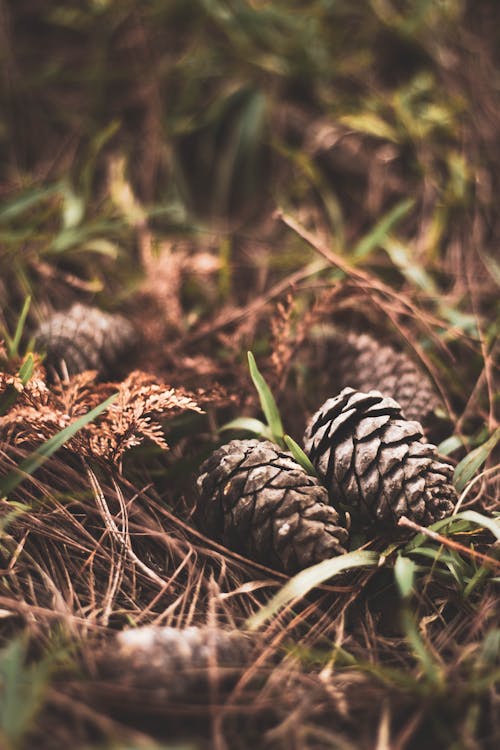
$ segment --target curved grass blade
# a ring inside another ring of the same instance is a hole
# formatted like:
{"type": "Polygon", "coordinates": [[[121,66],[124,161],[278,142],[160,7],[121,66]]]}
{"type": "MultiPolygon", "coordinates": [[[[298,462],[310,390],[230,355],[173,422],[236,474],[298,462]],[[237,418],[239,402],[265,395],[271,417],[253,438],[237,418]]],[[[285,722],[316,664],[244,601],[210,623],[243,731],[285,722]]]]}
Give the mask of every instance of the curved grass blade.
{"type": "Polygon", "coordinates": [[[219,428],[219,432],[231,430],[240,431],[245,431],[269,440],[273,440],[273,436],[268,426],[260,420],[249,417],[239,417],[225,424],[219,428]]]}
{"type": "Polygon", "coordinates": [[[454,472],[453,481],[455,487],[458,492],[462,491],[470,480],[487,459],[489,455],[500,439],[500,426],[493,433],[487,441],[467,455],[456,467],[454,472]]]}
{"type": "Polygon", "coordinates": [[[325,560],[301,571],[288,581],[282,589],[264,606],[247,620],[246,626],[251,632],[259,629],[267,620],[272,619],[283,608],[295,600],[301,599],[316,587],[342,572],[361,567],[377,567],[379,560],[379,553],[363,550],[357,550],[337,557],[325,560]]]}
{"type": "Polygon", "coordinates": [[[467,510],[457,514],[457,517],[466,520],[480,527],[487,528],[500,542],[500,518],[492,518],[484,515],[476,511],[471,510],[467,510]]]}
{"type": "Polygon", "coordinates": [[[309,475],[316,477],[318,476],[316,471],[308,456],[296,441],[290,435],[284,435],[284,441],[287,447],[290,451],[295,459],[309,475]]]}
{"type": "Polygon", "coordinates": [[[10,337],[8,341],[9,357],[17,357],[20,342],[31,303],[31,297],[29,294],[26,298],[17,323],[14,335],[11,340],[10,337]]]}
{"type": "Polygon", "coordinates": [[[395,579],[402,598],[405,599],[409,597],[413,589],[415,574],[417,566],[413,560],[403,555],[399,554],[396,559],[394,570],[395,579]]]}
{"type": "MultiPolygon", "coordinates": [[[[19,391],[11,384],[7,386],[4,392],[0,397],[0,416],[4,414],[14,405],[19,395],[19,391]]],[[[19,370],[18,375],[23,385],[26,385],[33,375],[34,369],[34,357],[30,352],[25,359],[19,370]]]]}
{"type": "Polygon", "coordinates": [[[60,185],[56,183],[47,187],[31,189],[27,190],[18,197],[7,203],[0,209],[0,223],[5,223],[16,218],[29,209],[44,199],[60,192],[60,185]]]}
{"type": "Polygon", "coordinates": [[[71,424],[52,437],[20,463],[16,468],[0,481],[0,497],[6,497],[20,484],[30,475],[34,473],[42,464],[66,442],[71,438],[83,427],[92,421],[109,407],[115,399],[117,394],[114,394],[96,407],[80,417],[71,424]]]}
{"type": "Polygon", "coordinates": [[[382,243],[395,226],[410,210],[413,206],[415,202],[413,198],[409,198],[402,201],[393,208],[378,221],[369,233],[362,238],[355,247],[352,252],[352,257],[357,261],[363,260],[376,248],[382,243]]]}
{"type": "Polygon", "coordinates": [[[284,431],[278,408],[275,400],[270,389],[258,368],[253,353],[249,350],[248,355],[249,368],[252,380],[257,390],[262,408],[272,434],[274,441],[282,447],[286,447],[283,439],[284,431]]]}

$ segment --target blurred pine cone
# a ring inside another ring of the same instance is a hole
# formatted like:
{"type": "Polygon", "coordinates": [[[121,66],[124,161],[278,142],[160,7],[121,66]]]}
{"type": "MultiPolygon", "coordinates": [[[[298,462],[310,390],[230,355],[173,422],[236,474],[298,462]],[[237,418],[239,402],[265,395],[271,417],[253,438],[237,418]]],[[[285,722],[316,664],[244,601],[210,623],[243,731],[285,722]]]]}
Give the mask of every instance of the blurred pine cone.
{"type": "Polygon", "coordinates": [[[364,392],[375,390],[379,391],[385,396],[394,398],[399,404],[406,419],[419,421],[423,426],[426,433],[434,439],[440,440],[450,433],[451,423],[447,418],[437,416],[436,411],[444,412],[445,408],[436,388],[429,377],[425,373],[405,352],[400,352],[388,344],[383,344],[367,334],[349,332],[335,336],[335,361],[332,369],[333,391],[339,391],[346,387],[351,387],[364,392]]]}
{"type": "Polygon", "coordinates": [[[291,573],[330,557],[344,553],[348,535],[346,529],[338,525],[338,513],[329,505],[328,493],[315,478],[307,474],[291,455],[270,442],[253,440],[234,440],[218,449],[202,466],[198,484],[200,495],[199,507],[203,528],[210,535],[232,549],[260,563],[291,573]]]}
{"type": "Polygon", "coordinates": [[[364,393],[346,387],[337,397],[327,400],[309,422],[305,435],[305,449],[333,496],[358,512],[362,520],[373,519],[388,525],[394,524],[403,515],[419,523],[430,524],[451,514],[457,498],[452,482],[453,466],[439,456],[435,446],[422,442],[423,430],[419,422],[404,420],[400,405],[393,399],[384,397],[377,390],[364,393]]]}
{"type": "Polygon", "coordinates": [[[221,628],[202,626],[193,626],[180,629],[172,627],[145,626],[118,633],[112,641],[104,645],[98,656],[98,672],[100,676],[119,684],[125,690],[135,689],[150,691],[158,699],[163,695],[164,699],[191,700],[195,694],[206,695],[209,684],[215,677],[219,686],[227,686],[237,678],[248,662],[251,644],[247,636],[236,630],[229,631],[221,628]]]}
{"type": "Polygon", "coordinates": [[[120,315],[113,315],[103,312],[97,308],[76,303],[69,310],[55,313],[47,320],[40,325],[35,335],[35,343],[38,350],[46,352],[45,365],[49,373],[63,375],[72,375],[88,370],[97,370],[102,374],[111,374],[119,359],[136,344],[135,330],[130,322],[120,315]]]}

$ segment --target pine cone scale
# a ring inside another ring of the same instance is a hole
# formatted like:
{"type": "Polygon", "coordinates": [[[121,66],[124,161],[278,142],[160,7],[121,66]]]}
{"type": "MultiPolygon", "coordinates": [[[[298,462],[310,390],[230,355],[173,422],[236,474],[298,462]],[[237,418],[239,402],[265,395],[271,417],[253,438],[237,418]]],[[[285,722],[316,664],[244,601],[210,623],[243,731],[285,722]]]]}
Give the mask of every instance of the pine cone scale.
{"type": "Polygon", "coordinates": [[[337,334],[333,343],[336,351],[335,366],[331,373],[336,389],[351,387],[363,392],[375,390],[395,399],[400,406],[405,418],[418,421],[438,439],[442,439],[450,430],[450,421],[436,416],[436,412],[444,411],[441,397],[430,378],[407,353],[399,351],[390,344],[382,343],[366,333],[360,334],[351,331],[337,334]]]}
{"type": "Polygon", "coordinates": [[[310,421],[305,436],[305,446],[310,458],[329,488],[333,500],[337,497],[360,513],[362,519],[390,523],[407,514],[419,522],[430,523],[451,514],[457,496],[451,484],[452,468],[438,455],[435,447],[423,441],[423,430],[418,422],[405,420],[396,401],[375,391],[363,394],[346,387],[336,398],[328,400],[310,421]]]}
{"type": "Polygon", "coordinates": [[[121,355],[132,348],[136,342],[136,334],[131,323],[121,316],[106,314],[97,308],[75,303],[69,310],[55,313],[47,320],[40,325],[35,335],[36,347],[46,351],[46,366],[60,375],[63,362],[69,374],[75,374],[88,370],[96,370],[109,373],[117,363],[121,355]]]}
{"type": "Polygon", "coordinates": [[[295,461],[293,457],[268,441],[247,440],[232,442],[216,451],[202,466],[198,484],[200,494],[199,509],[203,525],[210,529],[214,537],[231,548],[261,563],[273,565],[286,572],[292,572],[331,556],[343,553],[348,532],[338,524],[338,514],[328,503],[328,493],[315,478],[308,475],[295,461]]]}

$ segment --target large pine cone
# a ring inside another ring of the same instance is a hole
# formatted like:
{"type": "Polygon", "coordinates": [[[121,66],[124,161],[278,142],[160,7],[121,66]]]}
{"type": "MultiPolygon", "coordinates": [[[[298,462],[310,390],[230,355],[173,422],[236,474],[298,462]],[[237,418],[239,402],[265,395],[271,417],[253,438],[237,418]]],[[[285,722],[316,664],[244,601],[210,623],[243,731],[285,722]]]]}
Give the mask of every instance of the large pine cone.
{"type": "Polygon", "coordinates": [[[200,495],[199,507],[204,530],[230,548],[251,559],[289,573],[293,573],[320,561],[345,552],[344,546],[348,536],[346,529],[338,525],[338,514],[328,503],[328,492],[315,478],[307,474],[290,454],[281,450],[270,441],[246,440],[234,440],[218,449],[202,466],[198,484],[200,495]]]}
{"type": "Polygon", "coordinates": [[[399,404],[406,419],[419,421],[427,433],[439,440],[450,432],[450,422],[446,418],[437,416],[436,412],[445,410],[443,403],[432,381],[405,352],[399,352],[388,344],[383,344],[367,334],[348,333],[335,336],[335,359],[332,374],[334,390],[339,391],[345,387],[352,387],[364,392],[376,390],[387,396],[394,398],[399,404]]]}
{"type": "Polygon", "coordinates": [[[35,335],[36,348],[46,352],[45,364],[48,372],[73,375],[88,370],[96,370],[104,374],[110,374],[120,358],[125,352],[133,347],[136,342],[136,334],[130,322],[120,315],[113,315],[103,312],[97,308],[75,303],[70,309],[63,312],[54,313],[48,320],[41,324],[35,335]]]}
{"type": "Polygon", "coordinates": [[[146,690],[158,698],[162,696],[166,700],[192,700],[194,695],[206,696],[210,680],[216,677],[219,687],[229,685],[241,672],[248,662],[251,644],[248,637],[236,630],[230,631],[219,628],[204,626],[193,626],[180,629],[169,627],[145,626],[140,628],[127,630],[116,635],[112,642],[104,645],[98,656],[98,674],[125,689],[146,690]]]}
{"type": "Polygon", "coordinates": [[[372,519],[392,526],[403,515],[419,523],[430,524],[451,514],[457,497],[451,482],[453,471],[451,464],[439,456],[435,446],[422,442],[423,430],[419,422],[404,420],[400,404],[374,390],[365,394],[346,387],[336,398],[329,399],[311,419],[305,432],[305,448],[312,462],[324,479],[333,497],[357,511],[362,520],[372,519]]]}

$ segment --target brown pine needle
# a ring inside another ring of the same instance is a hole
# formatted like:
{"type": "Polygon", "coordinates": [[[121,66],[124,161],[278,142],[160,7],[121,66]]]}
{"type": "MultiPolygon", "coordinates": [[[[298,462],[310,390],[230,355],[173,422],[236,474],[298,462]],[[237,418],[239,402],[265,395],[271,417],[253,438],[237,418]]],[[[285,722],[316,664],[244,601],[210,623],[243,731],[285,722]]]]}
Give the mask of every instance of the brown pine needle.
{"type": "Polygon", "coordinates": [[[430,529],[419,525],[404,516],[398,520],[398,525],[409,528],[430,538],[448,548],[453,549],[477,560],[484,566],[492,568],[496,570],[500,570],[500,561],[488,556],[448,538],[430,529]]]}
{"type": "MultiPolygon", "coordinates": [[[[353,282],[391,321],[403,339],[407,341],[433,378],[449,413],[453,413],[447,394],[440,383],[437,371],[431,360],[422,348],[409,336],[398,320],[398,316],[414,315],[415,306],[414,301],[404,294],[398,292],[374,276],[354,266],[340,255],[331,250],[320,238],[310,232],[291,216],[277,208],[273,216],[287,226],[293,231],[333,266],[338,268],[350,278],[353,282]]],[[[433,339],[438,347],[449,353],[433,331],[433,326],[438,326],[443,323],[435,316],[419,307],[418,312],[419,322],[425,330],[433,339]]],[[[462,332],[456,328],[450,328],[450,332],[457,337],[461,336],[462,332]]]]}

